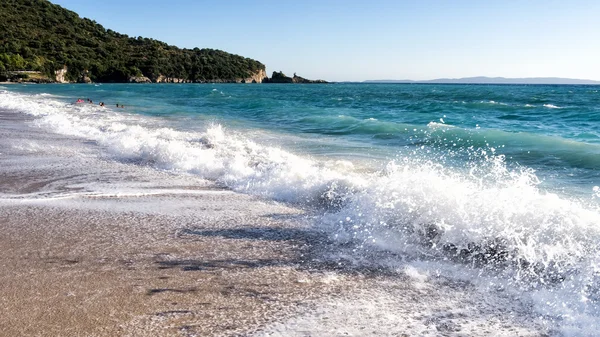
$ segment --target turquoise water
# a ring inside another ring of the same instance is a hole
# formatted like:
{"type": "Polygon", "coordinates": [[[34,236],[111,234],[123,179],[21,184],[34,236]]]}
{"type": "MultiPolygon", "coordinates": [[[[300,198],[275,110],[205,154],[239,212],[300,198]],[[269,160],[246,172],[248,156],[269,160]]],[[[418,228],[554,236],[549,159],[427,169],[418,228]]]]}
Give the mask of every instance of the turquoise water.
{"type": "MultiPolygon", "coordinates": [[[[167,172],[178,178],[194,175],[228,189],[304,209],[313,226],[329,234],[333,242],[351,245],[358,263],[389,261],[423,261],[426,274],[478,281],[490,294],[505,289],[527,302],[535,318],[569,336],[594,336],[600,327],[600,88],[595,86],[346,84],[306,85],[271,85],[207,84],[161,85],[100,84],[96,85],[16,85],[0,87],[0,110],[29,117],[25,123],[44,131],[83,140],[86,156],[95,153],[100,162],[107,160],[167,172]],[[96,104],[73,104],[79,98],[91,98],[96,104]]],[[[98,183],[77,181],[72,193],[100,193],[98,183]]],[[[39,150],[39,144],[15,145],[19,149],[39,150]]],[[[112,184],[109,193],[127,188],[112,184]]],[[[77,149],[66,149],[68,156],[78,155],[77,149]]]]}
{"type": "Polygon", "coordinates": [[[594,187],[600,183],[600,88],[593,86],[491,85],[433,85],[374,84],[284,85],[146,85],[103,84],[99,85],[37,85],[10,87],[16,91],[27,93],[50,93],[69,103],[79,97],[90,98],[96,103],[104,101],[110,110],[114,104],[125,104],[125,112],[166,119],[178,129],[199,129],[210,123],[217,123],[234,130],[263,130],[283,136],[280,145],[303,154],[358,160],[367,165],[374,165],[407,155],[426,157],[452,167],[460,167],[481,157],[482,153],[506,156],[506,164],[512,167],[524,166],[534,169],[547,187],[564,189],[566,193],[591,196],[594,187]],[[299,138],[285,139],[289,134],[299,138]]]}

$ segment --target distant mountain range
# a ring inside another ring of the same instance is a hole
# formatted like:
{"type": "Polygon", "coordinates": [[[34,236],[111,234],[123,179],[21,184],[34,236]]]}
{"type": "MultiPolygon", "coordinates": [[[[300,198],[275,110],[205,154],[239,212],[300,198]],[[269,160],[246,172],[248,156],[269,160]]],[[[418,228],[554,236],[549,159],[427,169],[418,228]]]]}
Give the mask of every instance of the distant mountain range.
{"type": "Polygon", "coordinates": [[[362,83],[425,83],[448,84],[587,84],[600,85],[600,81],[552,77],[517,78],[489,77],[480,76],[478,77],[452,78],[443,78],[437,79],[416,81],[412,80],[368,80],[362,83]]]}

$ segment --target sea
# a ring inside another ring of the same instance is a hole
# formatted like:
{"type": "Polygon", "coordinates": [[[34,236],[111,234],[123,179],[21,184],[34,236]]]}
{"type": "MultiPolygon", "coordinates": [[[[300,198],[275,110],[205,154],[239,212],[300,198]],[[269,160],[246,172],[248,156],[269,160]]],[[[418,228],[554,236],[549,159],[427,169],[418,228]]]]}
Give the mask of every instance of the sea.
{"type": "MultiPolygon", "coordinates": [[[[435,278],[450,280],[478,296],[516,299],[522,305],[514,313],[544,328],[548,336],[600,336],[600,86],[577,85],[498,85],[334,83],[330,84],[52,84],[0,85],[0,109],[15,118],[4,118],[0,132],[16,151],[10,156],[11,167],[26,169],[43,153],[55,153],[65,160],[84,163],[87,169],[115,163],[144,170],[128,172],[167,172],[160,176],[164,185],[192,178],[231,192],[246,194],[274,204],[283,204],[303,210],[310,226],[328,236],[326,253],[321,258],[359,273],[387,275],[401,274],[420,282],[435,278]],[[44,135],[40,139],[9,141],[15,134],[15,121],[44,135]],[[79,140],[71,145],[63,137],[79,140]]],[[[28,200],[71,200],[92,195],[144,193],[143,186],[113,183],[104,175],[104,181],[73,175],[72,181],[34,191],[0,190],[0,204],[28,200]]],[[[388,320],[395,320],[393,311],[385,313],[388,320]]],[[[152,174],[136,180],[154,179],[152,174]]]]}

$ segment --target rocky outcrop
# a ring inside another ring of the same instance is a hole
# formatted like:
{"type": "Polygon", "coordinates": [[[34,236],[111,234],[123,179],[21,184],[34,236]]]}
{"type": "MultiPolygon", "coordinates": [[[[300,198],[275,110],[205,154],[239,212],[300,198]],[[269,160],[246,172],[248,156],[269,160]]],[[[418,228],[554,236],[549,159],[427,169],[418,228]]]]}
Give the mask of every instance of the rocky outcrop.
{"type": "MultiPolygon", "coordinates": [[[[64,64],[63,68],[55,71],[55,79],[54,79],[56,83],[72,83],[66,77],[66,76],[68,72],[68,67],[64,64]]],[[[78,75],[76,82],[79,83],[92,83],[92,81],[90,77],[90,73],[88,70],[84,70],[83,72],[78,75]]]]}
{"type": "MultiPolygon", "coordinates": [[[[162,75],[150,78],[142,74],[139,76],[132,76],[127,79],[127,83],[298,83],[302,84],[323,83],[329,83],[323,80],[311,80],[298,76],[294,73],[293,77],[286,76],[283,72],[273,72],[271,78],[268,78],[264,69],[259,69],[246,78],[226,79],[198,80],[193,81],[186,79],[166,76],[162,75]]],[[[66,65],[62,69],[55,71],[55,81],[58,83],[70,83],[66,77],[68,70],[66,65]]],[[[91,83],[89,73],[86,69],[80,76],[77,81],[80,83],[91,83]]]]}
{"type": "Polygon", "coordinates": [[[213,79],[211,80],[197,80],[192,83],[245,83],[240,80],[230,79],[213,79]]]}
{"type": "Polygon", "coordinates": [[[85,69],[78,79],[77,83],[88,83],[88,84],[92,82],[90,77],[89,76],[89,71],[85,69]]]}
{"type": "Polygon", "coordinates": [[[311,80],[298,76],[294,73],[294,75],[292,79],[293,83],[328,83],[328,82],[318,79],[320,80],[311,80]]]}
{"type": "Polygon", "coordinates": [[[262,83],[265,78],[268,78],[264,69],[259,69],[259,70],[252,73],[250,77],[246,78],[240,78],[236,79],[236,83],[262,83]]]}
{"type": "Polygon", "coordinates": [[[191,83],[192,81],[180,78],[168,77],[167,77],[163,75],[159,75],[154,82],[157,83],[191,83]]]}
{"type": "Polygon", "coordinates": [[[282,72],[281,71],[277,72],[274,71],[272,74],[272,77],[266,81],[264,82],[271,83],[293,83],[293,79],[292,78],[287,76],[282,72]]]}
{"type": "Polygon", "coordinates": [[[268,78],[264,80],[263,79],[263,83],[329,83],[323,80],[311,80],[298,76],[294,73],[294,77],[289,77],[284,74],[284,73],[280,71],[278,72],[273,72],[272,76],[269,80],[268,78]]]}
{"type": "Polygon", "coordinates": [[[82,75],[78,81],[78,83],[92,83],[91,78],[87,75],[83,74],[85,75],[82,75]]]}
{"type": "Polygon", "coordinates": [[[68,69],[66,65],[63,68],[55,71],[55,81],[58,83],[70,83],[68,82],[70,81],[66,80],[66,76],[68,69]]]}
{"type": "Polygon", "coordinates": [[[131,76],[133,77],[129,77],[128,82],[131,83],[152,83],[152,80],[145,76],[131,76]]]}

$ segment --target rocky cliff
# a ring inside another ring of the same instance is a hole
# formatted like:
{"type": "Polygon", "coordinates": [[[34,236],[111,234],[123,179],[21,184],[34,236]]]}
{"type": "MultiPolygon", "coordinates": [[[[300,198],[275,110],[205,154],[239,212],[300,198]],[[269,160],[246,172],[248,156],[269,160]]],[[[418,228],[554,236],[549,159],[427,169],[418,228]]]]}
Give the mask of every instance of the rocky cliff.
{"type": "Polygon", "coordinates": [[[251,76],[247,78],[239,79],[236,80],[237,83],[261,83],[267,78],[266,71],[263,69],[259,69],[251,74],[251,76]]]}
{"type": "Polygon", "coordinates": [[[128,80],[129,83],[152,83],[152,82],[148,77],[142,76],[130,76],[128,80]]]}
{"type": "MultiPolygon", "coordinates": [[[[203,80],[194,81],[187,79],[159,75],[153,78],[148,77],[141,74],[138,76],[131,76],[125,81],[129,83],[304,83],[308,84],[313,83],[329,83],[323,80],[311,80],[298,76],[294,73],[293,77],[286,76],[283,72],[273,72],[272,77],[268,78],[264,69],[260,69],[253,72],[247,78],[225,79],[203,80]]],[[[72,81],[68,80],[69,69],[66,65],[62,69],[55,71],[55,78],[39,78],[35,77],[31,79],[22,79],[18,81],[46,83],[50,82],[63,83],[71,83],[75,82],[82,83],[91,83],[92,81],[89,76],[89,72],[85,70],[79,73],[76,81],[72,81]]],[[[38,74],[40,72],[26,71],[22,71],[19,73],[26,73],[30,76],[32,75],[28,73],[34,73],[38,74]]]]}
{"type": "Polygon", "coordinates": [[[70,81],[66,80],[66,76],[68,69],[66,65],[63,68],[55,71],[55,79],[57,83],[70,83],[68,82],[70,81]]]}
{"type": "Polygon", "coordinates": [[[267,78],[266,73],[264,69],[259,69],[259,70],[252,72],[250,76],[245,78],[239,78],[227,80],[228,79],[220,79],[201,81],[193,81],[186,79],[173,77],[169,77],[162,75],[152,79],[148,77],[144,76],[133,76],[129,77],[128,82],[131,83],[261,83],[267,78]]]}
{"type": "Polygon", "coordinates": [[[168,77],[163,75],[159,75],[158,78],[156,78],[154,82],[157,83],[192,83],[192,81],[190,80],[182,79],[184,78],[168,77]]]}

